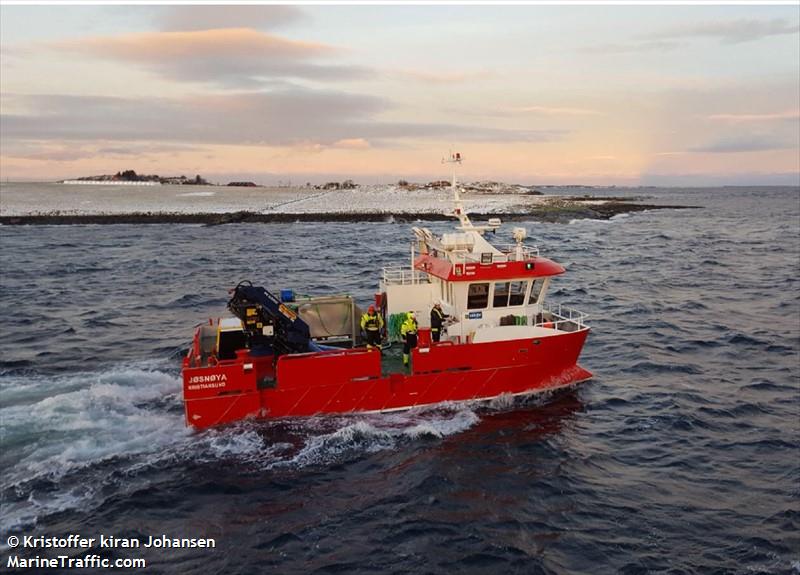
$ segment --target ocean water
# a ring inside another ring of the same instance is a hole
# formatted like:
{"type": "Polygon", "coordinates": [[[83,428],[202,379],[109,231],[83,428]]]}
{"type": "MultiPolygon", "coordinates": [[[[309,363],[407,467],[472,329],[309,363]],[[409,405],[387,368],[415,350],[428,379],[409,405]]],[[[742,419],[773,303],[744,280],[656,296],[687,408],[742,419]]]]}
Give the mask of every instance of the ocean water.
{"type": "MultiPolygon", "coordinates": [[[[366,304],[376,286],[380,267],[406,258],[411,226],[395,223],[49,226],[0,228],[0,303],[4,312],[0,353],[0,560],[5,571],[9,555],[54,557],[64,552],[8,548],[8,535],[155,537],[214,537],[215,549],[94,549],[101,557],[145,557],[148,573],[515,573],[668,573],[673,574],[800,573],[800,190],[793,188],[610,190],[609,194],[649,195],[651,203],[696,205],[702,209],[650,211],[601,221],[582,220],[564,224],[526,223],[533,243],[568,269],[552,286],[549,298],[591,313],[593,328],[580,361],[596,378],[573,390],[533,401],[499,401],[487,406],[448,406],[410,413],[247,422],[199,433],[184,428],[178,365],[196,324],[224,312],[228,288],[243,279],[304,293],[352,293],[366,304]]],[[[440,233],[450,226],[437,222],[429,227],[440,233]]]]}

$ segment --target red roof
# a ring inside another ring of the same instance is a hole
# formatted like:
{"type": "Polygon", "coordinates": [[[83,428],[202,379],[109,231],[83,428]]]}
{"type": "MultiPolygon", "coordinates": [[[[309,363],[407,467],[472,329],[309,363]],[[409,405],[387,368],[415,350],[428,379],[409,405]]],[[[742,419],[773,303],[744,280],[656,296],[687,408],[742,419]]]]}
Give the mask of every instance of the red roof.
{"type": "Polygon", "coordinates": [[[565,272],[564,268],[555,262],[538,256],[525,261],[495,262],[490,264],[472,263],[451,264],[449,260],[426,254],[419,256],[415,261],[414,267],[431,275],[449,281],[460,281],[493,280],[554,276],[565,272]]]}

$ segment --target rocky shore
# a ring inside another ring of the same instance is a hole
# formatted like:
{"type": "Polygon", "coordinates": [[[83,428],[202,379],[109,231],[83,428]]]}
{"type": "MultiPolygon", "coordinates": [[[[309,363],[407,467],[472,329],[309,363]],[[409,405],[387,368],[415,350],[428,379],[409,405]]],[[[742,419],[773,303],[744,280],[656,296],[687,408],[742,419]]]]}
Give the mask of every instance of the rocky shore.
{"type": "MultiPolygon", "coordinates": [[[[424,221],[447,221],[453,219],[450,214],[431,212],[397,212],[393,211],[351,212],[344,211],[330,212],[266,212],[236,211],[227,213],[208,213],[135,212],[112,214],[84,214],[44,213],[0,216],[0,225],[61,225],[84,224],[167,224],[172,223],[218,225],[233,223],[335,222],[370,222],[393,221],[403,222],[424,221]]],[[[528,207],[524,210],[504,212],[470,213],[470,217],[476,222],[499,216],[504,221],[533,220],[558,223],[566,223],[575,219],[608,219],[621,214],[662,209],[689,209],[695,206],[668,205],[637,203],[635,198],[562,198],[528,207]]]]}

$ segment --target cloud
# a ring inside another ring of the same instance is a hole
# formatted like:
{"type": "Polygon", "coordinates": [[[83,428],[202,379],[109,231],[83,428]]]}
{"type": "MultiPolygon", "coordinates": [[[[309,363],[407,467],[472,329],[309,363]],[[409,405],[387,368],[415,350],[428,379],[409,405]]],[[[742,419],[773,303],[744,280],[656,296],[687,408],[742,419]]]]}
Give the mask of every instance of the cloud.
{"type": "Polygon", "coordinates": [[[333,143],[333,147],[341,149],[368,149],[371,147],[370,142],[362,138],[349,138],[345,139],[339,140],[333,143]]]}
{"type": "Polygon", "coordinates": [[[355,66],[320,64],[319,60],[329,59],[340,54],[340,50],[329,45],[287,39],[248,28],[227,28],[208,30],[138,33],[112,37],[94,37],[51,43],[50,47],[58,50],[78,53],[115,61],[139,65],[162,77],[172,80],[198,82],[240,88],[259,86],[277,79],[299,78],[317,80],[343,79],[367,76],[370,72],[364,68],[355,66]]]}
{"type": "Polygon", "coordinates": [[[69,162],[97,156],[97,151],[83,146],[56,144],[45,142],[25,142],[10,146],[4,143],[3,148],[3,156],[7,158],[26,160],[52,162],[69,162]]]}
{"type": "Polygon", "coordinates": [[[478,80],[487,78],[491,76],[491,72],[487,70],[452,72],[435,71],[435,72],[421,70],[401,69],[394,72],[397,76],[429,84],[442,84],[446,85],[455,83],[472,82],[478,80]]]}
{"type": "Polygon", "coordinates": [[[732,44],[753,41],[773,36],[797,34],[800,30],[800,24],[790,22],[785,19],[759,20],[755,19],[739,19],[722,22],[711,22],[678,27],[649,35],[652,37],[668,39],[681,38],[716,38],[725,43],[732,44]]]}
{"type": "MultiPolygon", "coordinates": [[[[454,107],[444,108],[448,113],[456,115],[461,118],[470,117],[514,119],[523,116],[533,116],[558,118],[560,122],[569,117],[581,118],[604,115],[604,112],[588,108],[560,106],[549,106],[531,105],[529,106],[494,107],[483,108],[477,107],[468,108],[454,107]]],[[[558,133],[562,136],[566,134],[567,130],[555,130],[549,132],[555,137],[558,133]]]]}
{"type": "Polygon", "coordinates": [[[307,18],[307,14],[297,7],[288,5],[233,6],[206,5],[196,5],[192,6],[171,6],[162,8],[158,16],[160,27],[167,31],[207,30],[213,29],[246,27],[260,29],[273,29],[297,23],[307,18]]]}
{"type": "Polygon", "coordinates": [[[798,143],[781,136],[764,135],[758,134],[741,135],[737,135],[720,138],[708,144],[692,148],[688,151],[699,153],[733,153],[765,151],[797,148],[798,143]]]}
{"type": "Polygon", "coordinates": [[[526,113],[550,116],[588,116],[601,115],[599,111],[583,108],[561,107],[533,106],[526,106],[522,107],[508,108],[507,111],[514,113],[526,113]]]}
{"type": "Polygon", "coordinates": [[[265,143],[281,145],[318,137],[330,142],[349,137],[345,127],[354,121],[365,120],[388,105],[378,98],[334,92],[289,89],[274,92],[208,96],[181,99],[151,98],[145,99],[81,96],[42,95],[7,97],[8,104],[17,107],[17,100],[22,100],[21,107],[33,113],[3,116],[3,135],[9,138],[31,139],[58,138],[73,140],[109,140],[128,141],[143,140],[258,144],[265,143]]]}
{"type": "Polygon", "coordinates": [[[8,158],[49,162],[70,162],[78,160],[101,157],[110,158],[118,158],[139,157],[155,155],[159,156],[196,151],[198,147],[176,144],[129,144],[125,145],[101,143],[97,144],[89,144],[85,142],[22,141],[3,146],[3,155],[8,158]]]}
{"type": "Polygon", "coordinates": [[[143,141],[283,146],[307,143],[351,148],[382,141],[409,138],[428,138],[464,141],[552,141],[563,138],[565,132],[557,130],[509,130],[438,123],[382,122],[375,117],[390,107],[389,102],[376,97],[338,92],[293,88],[270,92],[230,94],[179,99],[157,98],[144,99],[53,95],[4,95],[4,110],[25,110],[25,113],[3,114],[3,142],[34,140],[105,141],[143,141]]]}
{"type": "Polygon", "coordinates": [[[132,61],[153,62],[163,59],[171,61],[213,57],[221,55],[228,57],[248,57],[252,51],[258,52],[258,58],[266,58],[272,60],[283,58],[304,59],[316,56],[323,56],[335,51],[332,47],[321,44],[286,39],[247,28],[227,28],[208,30],[168,32],[151,32],[130,34],[114,37],[94,37],[57,42],[53,45],[58,48],[132,61]]]}
{"type": "Polygon", "coordinates": [[[359,127],[359,133],[370,139],[425,138],[454,141],[497,142],[552,142],[562,140],[569,132],[565,130],[516,130],[438,123],[392,123],[372,122],[359,127]]]}
{"type": "Polygon", "coordinates": [[[610,54],[631,53],[654,52],[664,52],[674,50],[683,46],[682,43],[671,41],[642,41],[638,42],[605,44],[585,46],[581,52],[596,54],[610,54]]]}
{"type": "Polygon", "coordinates": [[[760,114],[715,114],[707,116],[709,120],[733,124],[770,122],[781,121],[795,121],[800,120],[800,111],[788,111],[787,112],[760,114]]]}
{"type": "Polygon", "coordinates": [[[751,19],[741,19],[722,22],[712,22],[675,27],[661,32],[650,33],[645,37],[630,42],[602,44],[585,46],[581,51],[585,53],[598,54],[611,54],[657,52],[665,52],[684,47],[686,44],[677,40],[695,38],[716,38],[727,44],[734,44],[758,40],[773,36],[796,34],[800,31],[800,24],[793,24],[784,19],[761,20],[751,19]]]}

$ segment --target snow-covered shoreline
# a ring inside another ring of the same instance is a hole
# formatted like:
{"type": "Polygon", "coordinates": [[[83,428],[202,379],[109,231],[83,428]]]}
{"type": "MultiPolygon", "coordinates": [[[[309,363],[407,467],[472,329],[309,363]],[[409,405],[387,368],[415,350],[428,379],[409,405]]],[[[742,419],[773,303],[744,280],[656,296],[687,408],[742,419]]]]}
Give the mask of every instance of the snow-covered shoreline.
{"type": "MultiPolygon", "coordinates": [[[[153,187],[103,186],[67,186],[55,183],[2,183],[0,187],[0,225],[139,224],[178,223],[198,224],[267,223],[306,221],[379,222],[384,221],[449,220],[452,216],[451,191],[446,188],[431,189],[390,185],[360,186],[354,189],[322,190],[309,187],[295,188],[265,188],[171,185],[153,187]]],[[[575,189],[559,190],[565,195],[538,195],[523,187],[498,185],[488,188],[467,189],[462,195],[466,209],[477,221],[495,216],[507,222],[531,220],[566,223],[579,219],[609,219],[619,214],[656,209],[689,207],[642,203],[642,196],[583,195],[574,197],[575,189]]]]}
{"type": "MultiPolygon", "coordinates": [[[[61,215],[67,216],[116,215],[145,213],[172,214],[225,214],[245,211],[256,214],[332,214],[342,213],[447,214],[452,208],[450,189],[409,189],[393,185],[360,186],[351,190],[320,190],[306,187],[288,188],[255,188],[192,186],[131,187],[127,186],[66,186],[56,183],[3,183],[0,216],[61,215]]],[[[558,196],[531,195],[515,187],[491,193],[466,191],[463,196],[466,208],[471,212],[487,214],[521,213],[552,200],[558,196]]]]}

